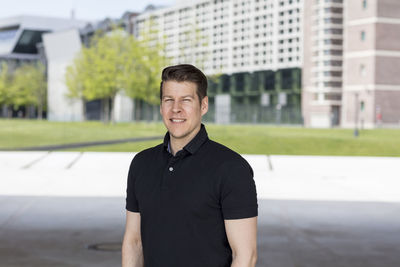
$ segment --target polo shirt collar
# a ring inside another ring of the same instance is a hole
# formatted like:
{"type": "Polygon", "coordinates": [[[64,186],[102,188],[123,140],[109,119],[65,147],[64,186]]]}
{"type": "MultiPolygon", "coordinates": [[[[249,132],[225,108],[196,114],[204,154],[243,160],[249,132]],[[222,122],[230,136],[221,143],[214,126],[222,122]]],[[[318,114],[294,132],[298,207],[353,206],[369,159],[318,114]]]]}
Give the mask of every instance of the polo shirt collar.
{"type": "MultiPolygon", "coordinates": [[[[206,130],[204,124],[201,124],[201,126],[200,130],[197,134],[183,149],[187,151],[191,154],[194,154],[201,146],[204,142],[208,140],[208,135],[206,130]]],[[[163,146],[169,153],[170,151],[170,137],[169,132],[167,132],[164,138],[163,146]]]]}

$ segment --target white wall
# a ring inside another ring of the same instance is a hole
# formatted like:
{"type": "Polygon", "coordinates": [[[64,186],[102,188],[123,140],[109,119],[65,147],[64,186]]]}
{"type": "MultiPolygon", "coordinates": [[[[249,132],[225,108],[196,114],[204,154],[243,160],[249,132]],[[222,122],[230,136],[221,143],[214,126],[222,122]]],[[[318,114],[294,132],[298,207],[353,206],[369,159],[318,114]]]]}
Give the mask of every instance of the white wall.
{"type": "Polygon", "coordinates": [[[115,96],[114,104],[115,120],[118,122],[128,122],[133,120],[133,115],[134,103],[132,99],[130,97],[126,96],[124,92],[123,91],[119,93],[115,96]]]}
{"type": "Polygon", "coordinates": [[[79,121],[83,120],[83,110],[82,101],[77,99],[71,99],[66,96],[68,90],[65,83],[65,72],[68,65],[72,64],[74,58],[81,48],[81,43],[79,34],[77,28],[65,31],[45,34],[43,36],[43,41],[48,62],[48,120],[57,121],[79,121]]]}
{"type": "Polygon", "coordinates": [[[215,123],[220,124],[228,124],[230,123],[231,105],[231,96],[228,94],[223,94],[219,95],[215,95],[215,123]]]}

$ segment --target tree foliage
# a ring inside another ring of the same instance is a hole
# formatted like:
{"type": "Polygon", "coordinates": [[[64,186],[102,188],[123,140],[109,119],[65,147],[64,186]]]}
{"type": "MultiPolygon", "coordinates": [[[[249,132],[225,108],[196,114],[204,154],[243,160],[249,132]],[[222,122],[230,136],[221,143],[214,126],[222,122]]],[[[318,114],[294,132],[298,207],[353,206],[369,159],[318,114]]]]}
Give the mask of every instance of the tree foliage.
{"type": "Polygon", "coordinates": [[[107,34],[98,34],[94,36],[89,47],[83,47],[80,52],[74,60],[73,64],[67,68],[66,77],[66,84],[69,90],[68,97],[81,98],[87,101],[98,99],[102,99],[104,104],[104,119],[108,121],[108,114],[111,113],[111,120],[114,121],[114,103],[115,97],[119,92],[123,92],[132,98],[140,99],[150,103],[157,103],[158,99],[159,79],[161,70],[165,65],[165,60],[162,54],[162,47],[158,44],[155,46],[149,46],[148,40],[139,40],[123,31],[119,29],[115,29],[107,34]],[[111,107],[108,105],[111,99],[111,107]]]}
{"type": "Polygon", "coordinates": [[[9,71],[8,66],[4,61],[1,65],[0,70],[0,104],[3,105],[7,105],[7,106],[11,104],[11,96],[10,87],[11,85],[12,77],[9,71]]]}
{"type": "Polygon", "coordinates": [[[3,63],[0,74],[0,103],[10,107],[11,106],[16,109],[22,106],[28,107],[29,106],[33,106],[37,108],[38,112],[38,118],[41,119],[43,110],[46,108],[47,94],[47,85],[44,65],[41,63],[26,63],[17,68],[13,73],[9,72],[7,64],[3,63]]]}

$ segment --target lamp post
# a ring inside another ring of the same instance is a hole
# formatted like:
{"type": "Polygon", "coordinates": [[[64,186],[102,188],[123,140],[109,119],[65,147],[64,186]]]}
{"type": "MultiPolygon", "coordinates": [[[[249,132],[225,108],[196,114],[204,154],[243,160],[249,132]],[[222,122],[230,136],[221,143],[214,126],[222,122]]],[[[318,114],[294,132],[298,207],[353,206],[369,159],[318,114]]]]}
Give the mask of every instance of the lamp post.
{"type": "Polygon", "coordinates": [[[358,111],[358,96],[359,96],[358,92],[355,92],[355,114],[354,119],[355,117],[354,125],[355,129],[354,127],[354,137],[358,137],[359,136],[358,123],[359,112],[358,111]]]}

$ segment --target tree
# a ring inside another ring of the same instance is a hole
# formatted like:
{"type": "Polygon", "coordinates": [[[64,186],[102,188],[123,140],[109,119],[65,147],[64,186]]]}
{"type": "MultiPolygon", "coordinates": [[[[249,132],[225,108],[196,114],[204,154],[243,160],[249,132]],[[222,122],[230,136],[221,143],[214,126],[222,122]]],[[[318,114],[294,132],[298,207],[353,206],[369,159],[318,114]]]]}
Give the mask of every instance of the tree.
{"type": "Polygon", "coordinates": [[[114,113],[114,103],[116,94],[123,91],[130,97],[138,99],[142,99],[150,103],[156,103],[157,99],[157,93],[159,75],[165,61],[161,54],[159,46],[153,46],[149,47],[146,41],[140,41],[120,29],[114,28],[114,30],[106,34],[97,34],[92,40],[91,45],[87,48],[83,48],[76,58],[71,66],[67,68],[66,79],[66,83],[69,90],[68,96],[83,98],[87,100],[102,99],[104,108],[103,112],[105,121],[109,122],[109,111],[111,114],[111,121],[115,122],[114,113]]]}
{"type": "Polygon", "coordinates": [[[1,65],[0,70],[0,105],[2,105],[3,112],[2,112],[4,117],[10,117],[11,111],[10,113],[11,99],[11,94],[10,90],[11,84],[11,75],[9,71],[8,66],[4,61],[1,65]]]}
{"type": "MultiPolygon", "coordinates": [[[[135,60],[130,62],[138,68],[137,75],[130,75],[131,82],[129,84],[126,89],[127,95],[135,99],[142,100],[152,105],[154,109],[158,108],[159,101],[160,79],[162,70],[168,63],[166,56],[165,45],[166,35],[161,35],[157,29],[156,21],[154,18],[150,18],[141,28],[137,39],[132,36],[133,42],[136,46],[131,46],[139,53],[135,60]]],[[[140,108],[136,110],[138,119],[141,117],[140,108]]],[[[154,110],[153,116],[157,114],[158,110],[154,110]]]]}
{"type": "MultiPolygon", "coordinates": [[[[81,51],[74,60],[73,64],[67,67],[65,76],[65,80],[68,90],[67,97],[72,98],[77,98],[81,99],[83,111],[83,116],[85,121],[87,119],[86,112],[86,102],[88,101],[84,94],[84,90],[85,78],[88,75],[84,72],[89,68],[84,64],[88,62],[85,59],[85,51],[81,51]]],[[[83,47],[82,49],[84,50],[87,48],[83,47]]]]}
{"type": "Polygon", "coordinates": [[[140,34],[140,38],[136,39],[134,36],[130,36],[129,54],[133,56],[129,61],[130,66],[127,68],[128,72],[126,84],[126,93],[133,98],[142,100],[150,104],[158,104],[159,100],[160,78],[162,69],[166,66],[167,62],[164,51],[165,47],[164,42],[165,37],[160,37],[157,30],[155,29],[153,20],[149,20],[140,34]],[[130,70],[136,70],[132,73],[130,70]]]}
{"type": "Polygon", "coordinates": [[[66,75],[66,84],[69,91],[67,96],[87,100],[102,99],[103,118],[105,122],[110,121],[110,109],[111,111],[111,121],[114,121],[114,110],[113,105],[116,94],[123,89],[123,85],[121,82],[121,75],[123,75],[123,60],[122,62],[124,41],[125,37],[123,32],[116,30],[106,35],[97,34],[93,38],[89,48],[83,47],[81,51],[74,60],[73,64],[67,68],[66,75]]]}
{"type": "Polygon", "coordinates": [[[16,69],[13,75],[12,83],[10,87],[10,91],[12,102],[14,108],[18,108],[21,106],[25,106],[27,110],[29,106],[33,106],[37,108],[38,114],[38,119],[42,119],[42,113],[46,106],[47,96],[47,85],[45,73],[45,68],[43,64],[39,62],[39,63],[28,63],[21,66],[16,69]]]}

